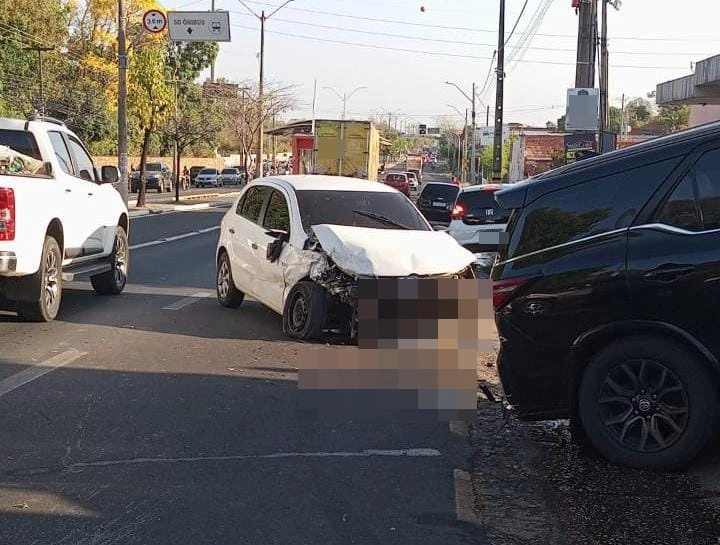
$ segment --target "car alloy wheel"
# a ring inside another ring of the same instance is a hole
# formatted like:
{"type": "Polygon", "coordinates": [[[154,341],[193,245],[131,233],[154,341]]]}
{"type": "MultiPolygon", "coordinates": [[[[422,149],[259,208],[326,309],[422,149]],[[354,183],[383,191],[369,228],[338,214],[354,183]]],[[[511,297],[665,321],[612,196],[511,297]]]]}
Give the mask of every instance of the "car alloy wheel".
{"type": "Polygon", "coordinates": [[[117,236],[115,240],[114,259],[113,269],[115,281],[117,286],[124,286],[127,280],[128,268],[128,242],[126,237],[117,236]]]}
{"type": "Polygon", "coordinates": [[[227,299],[230,289],[230,275],[228,262],[225,260],[221,260],[220,265],[218,270],[217,281],[217,288],[219,297],[223,299],[227,299]]]}
{"type": "Polygon", "coordinates": [[[642,359],[626,361],[610,370],[602,384],[597,400],[600,405],[600,414],[604,425],[612,437],[624,447],[642,453],[655,452],[669,447],[681,437],[687,426],[690,407],[687,392],[682,382],[672,371],[662,364],[651,360],[642,359]]]}
{"type": "Polygon", "coordinates": [[[60,293],[58,260],[56,252],[48,251],[45,256],[43,279],[43,292],[44,304],[46,308],[50,309],[54,308],[60,293]]]}

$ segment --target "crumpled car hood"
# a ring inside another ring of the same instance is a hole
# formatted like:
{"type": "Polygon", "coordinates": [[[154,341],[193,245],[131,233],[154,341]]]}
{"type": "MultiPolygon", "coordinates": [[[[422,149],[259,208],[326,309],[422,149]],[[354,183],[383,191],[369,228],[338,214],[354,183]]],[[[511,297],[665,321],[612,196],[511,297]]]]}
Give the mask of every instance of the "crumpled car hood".
{"type": "Polygon", "coordinates": [[[421,276],[458,273],[476,261],[474,254],[462,247],[446,233],[434,231],[419,231],[370,228],[324,224],[311,226],[313,231],[322,248],[339,269],[350,275],[373,277],[404,277],[414,275],[421,276]]]}

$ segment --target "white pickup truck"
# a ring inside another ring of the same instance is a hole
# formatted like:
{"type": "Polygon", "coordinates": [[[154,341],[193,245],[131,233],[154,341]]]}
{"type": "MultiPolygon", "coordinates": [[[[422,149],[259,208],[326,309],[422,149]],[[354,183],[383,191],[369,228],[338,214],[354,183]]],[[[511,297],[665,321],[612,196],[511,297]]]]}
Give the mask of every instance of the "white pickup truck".
{"type": "Polygon", "coordinates": [[[112,165],[96,169],[90,155],[80,139],[61,122],[47,118],[29,120],[0,118],[0,309],[17,312],[25,320],[44,322],[54,320],[60,307],[63,281],[72,281],[77,276],[89,276],[94,289],[98,294],[109,295],[122,293],[127,280],[129,251],[128,240],[129,217],[126,204],[112,184],[118,181],[118,169],[112,165]]]}

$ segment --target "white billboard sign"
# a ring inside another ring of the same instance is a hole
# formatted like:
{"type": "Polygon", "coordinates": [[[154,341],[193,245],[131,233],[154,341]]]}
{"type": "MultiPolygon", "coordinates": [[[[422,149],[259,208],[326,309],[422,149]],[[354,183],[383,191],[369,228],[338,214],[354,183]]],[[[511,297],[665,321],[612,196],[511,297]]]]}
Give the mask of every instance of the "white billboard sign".
{"type": "MultiPolygon", "coordinates": [[[[494,134],[495,130],[494,126],[484,126],[482,127],[476,127],[476,141],[479,145],[484,146],[494,145],[494,134]]],[[[509,139],[510,133],[509,125],[503,125],[502,132],[502,137],[503,141],[507,141],[509,139]]]]}
{"type": "Polygon", "coordinates": [[[229,12],[223,11],[206,11],[178,12],[167,12],[168,20],[169,36],[171,41],[231,42],[229,12]]]}

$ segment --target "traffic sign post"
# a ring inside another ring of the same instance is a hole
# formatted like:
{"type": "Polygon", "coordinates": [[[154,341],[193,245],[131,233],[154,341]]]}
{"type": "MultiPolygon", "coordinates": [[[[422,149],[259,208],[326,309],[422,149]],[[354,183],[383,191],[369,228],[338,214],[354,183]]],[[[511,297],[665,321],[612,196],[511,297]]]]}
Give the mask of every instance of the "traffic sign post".
{"type": "Polygon", "coordinates": [[[171,41],[178,41],[187,42],[191,41],[210,42],[231,42],[230,29],[229,12],[223,11],[201,12],[182,12],[178,11],[169,13],[169,33],[171,41]]]}
{"type": "Polygon", "coordinates": [[[155,10],[149,10],[143,14],[143,28],[149,32],[156,33],[162,33],[167,28],[167,17],[161,11],[155,10]]]}

